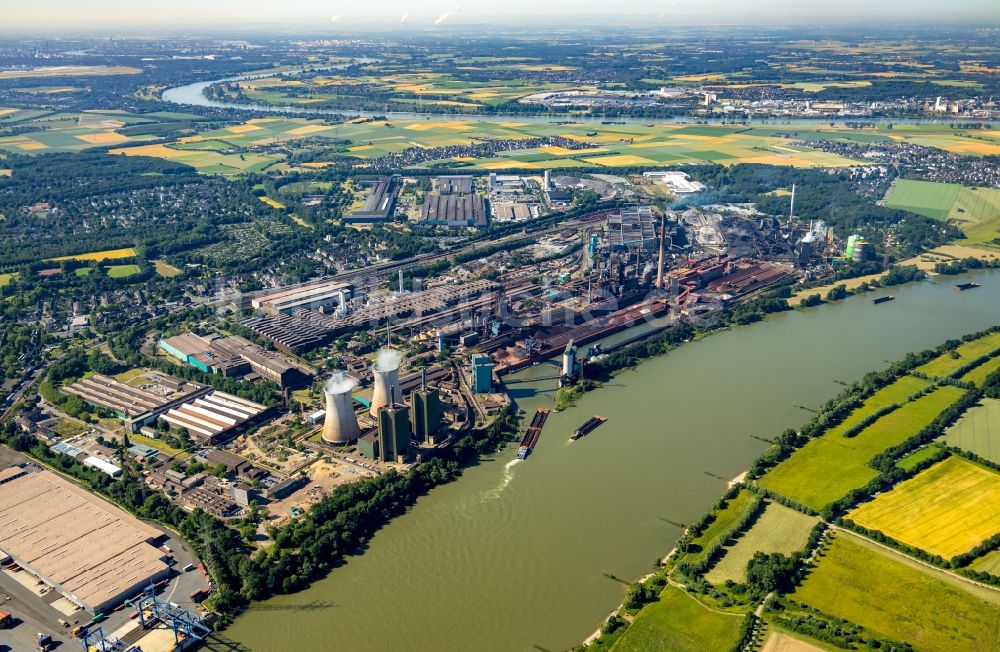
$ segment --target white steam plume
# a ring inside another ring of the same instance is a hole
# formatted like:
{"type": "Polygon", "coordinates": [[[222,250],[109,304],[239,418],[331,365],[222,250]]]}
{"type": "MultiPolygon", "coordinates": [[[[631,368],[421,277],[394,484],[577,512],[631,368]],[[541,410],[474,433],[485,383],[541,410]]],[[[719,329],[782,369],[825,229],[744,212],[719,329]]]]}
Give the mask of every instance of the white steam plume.
{"type": "Polygon", "coordinates": [[[400,22],[402,24],[404,24],[408,22],[409,18],[409,14],[408,12],[404,12],[401,17],[400,22]]]}
{"type": "Polygon", "coordinates": [[[374,365],[374,369],[381,372],[390,371],[397,369],[402,361],[402,353],[394,349],[386,348],[381,348],[376,355],[376,361],[374,365]]]}
{"type": "Polygon", "coordinates": [[[342,17],[342,14],[338,14],[331,17],[331,23],[335,23],[339,22],[342,17]]]}
{"type": "Polygon", "coordinates": [[[443,23],[455,14],[460,12],[461,8],[456,6],[453,10],[447,11],[438,16],[438,18],[434,21],[433,25],[439,25],[443,23]]]}
{"type": "Polygon", "coordinates": [[[357,383],[356,379],[347,375],[345,371],[341,370],[334,373],[326,382],[324,386],[324,392],[339,394],[353,390],[357,383]]]}

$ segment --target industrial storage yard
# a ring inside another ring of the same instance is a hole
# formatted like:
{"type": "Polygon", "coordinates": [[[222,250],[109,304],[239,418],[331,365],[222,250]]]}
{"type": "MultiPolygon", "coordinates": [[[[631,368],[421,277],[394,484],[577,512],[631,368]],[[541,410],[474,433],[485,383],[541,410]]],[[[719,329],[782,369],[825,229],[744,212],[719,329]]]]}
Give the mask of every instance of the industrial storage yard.
{"type": "Polygon", "coordinates": [[[81,645],[75,638],[94,632],[92,641],[101,649],[97,632],[107,640],[139,641],[146,652],[173,649],[173,636],[162,620],[144,627],[121,606],[154,586],[158,601],[165,595],[185,609],[197,610],[189,595],[208,589],[209,581],[199,570],[183,570],[197,563],[185,542],[137,519],[85,489],[53,473],[30,464],[17,454],[0,451],[0,587],[0,609],[16,614],[5,635],[15,644],[11,650],[34,649],[39,631],[68,646],[81,645]]]}

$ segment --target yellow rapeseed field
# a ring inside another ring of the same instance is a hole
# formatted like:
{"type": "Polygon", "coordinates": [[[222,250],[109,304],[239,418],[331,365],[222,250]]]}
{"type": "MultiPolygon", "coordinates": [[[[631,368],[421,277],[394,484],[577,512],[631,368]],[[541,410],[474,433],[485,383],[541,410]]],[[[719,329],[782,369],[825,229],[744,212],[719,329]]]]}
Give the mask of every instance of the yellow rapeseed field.
{"type": "Polygon", "coordinates": [[[1000,474],[958,457],[953,456],[935,465],[849,513],[847,517],[866,528],[878,530],[903,543],[914,546],[947,559],[970,550],[983,541],[1000,532],[1000,474]]]}
{"type": "Polygon", "coordinates": [[[137,253],[134,248],[119,248],[121,249],[107,250],[54,258],[47,260],[54,261],[68,260],[89,261],[111,260],[134,257],[137,253]]]}

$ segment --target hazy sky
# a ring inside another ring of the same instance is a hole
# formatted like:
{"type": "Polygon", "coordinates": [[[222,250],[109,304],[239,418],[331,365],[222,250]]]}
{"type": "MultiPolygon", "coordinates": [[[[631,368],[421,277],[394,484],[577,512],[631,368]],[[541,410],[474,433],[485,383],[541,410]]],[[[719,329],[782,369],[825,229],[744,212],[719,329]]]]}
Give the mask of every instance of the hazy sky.
{"type": "Polygon", "coordinates": [[[746,22],[854,22],[893,18],[907,21],[930,20],[951,22],[981,19],[1000,23],[1000,1],[996,0],[805,0],[471,0],[373,0],[367,2],[335,0],[28,0],[16,2],[7,0],[0,29],[43,29],[47,27],[92,29],[103,26],[142,26],[151,28],[178,25],[233,26],[258,23],[290,24],[308,23],[316,27],[359,26],[414,27],[477,22],[518,23],[556,19],[563,24],[594,21],[596,17],[610,14],[639,24],[708,22],[727,24],[746,22]]]}

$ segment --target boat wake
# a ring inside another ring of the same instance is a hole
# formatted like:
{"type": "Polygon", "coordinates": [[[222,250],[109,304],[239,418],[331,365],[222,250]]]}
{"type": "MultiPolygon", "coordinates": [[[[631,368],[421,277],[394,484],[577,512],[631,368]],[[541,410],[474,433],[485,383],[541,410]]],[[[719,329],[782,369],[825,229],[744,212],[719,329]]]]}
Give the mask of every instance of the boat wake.
{"type": "Polygon", "coordinates": [[[504,465],[504,470],[503,477],[498,487],[487,491],[484,495],[484,502],[498,499],[513,479],[514,471],[514,466],[523,461],[520,459],[513,459],[504,465]]]}

